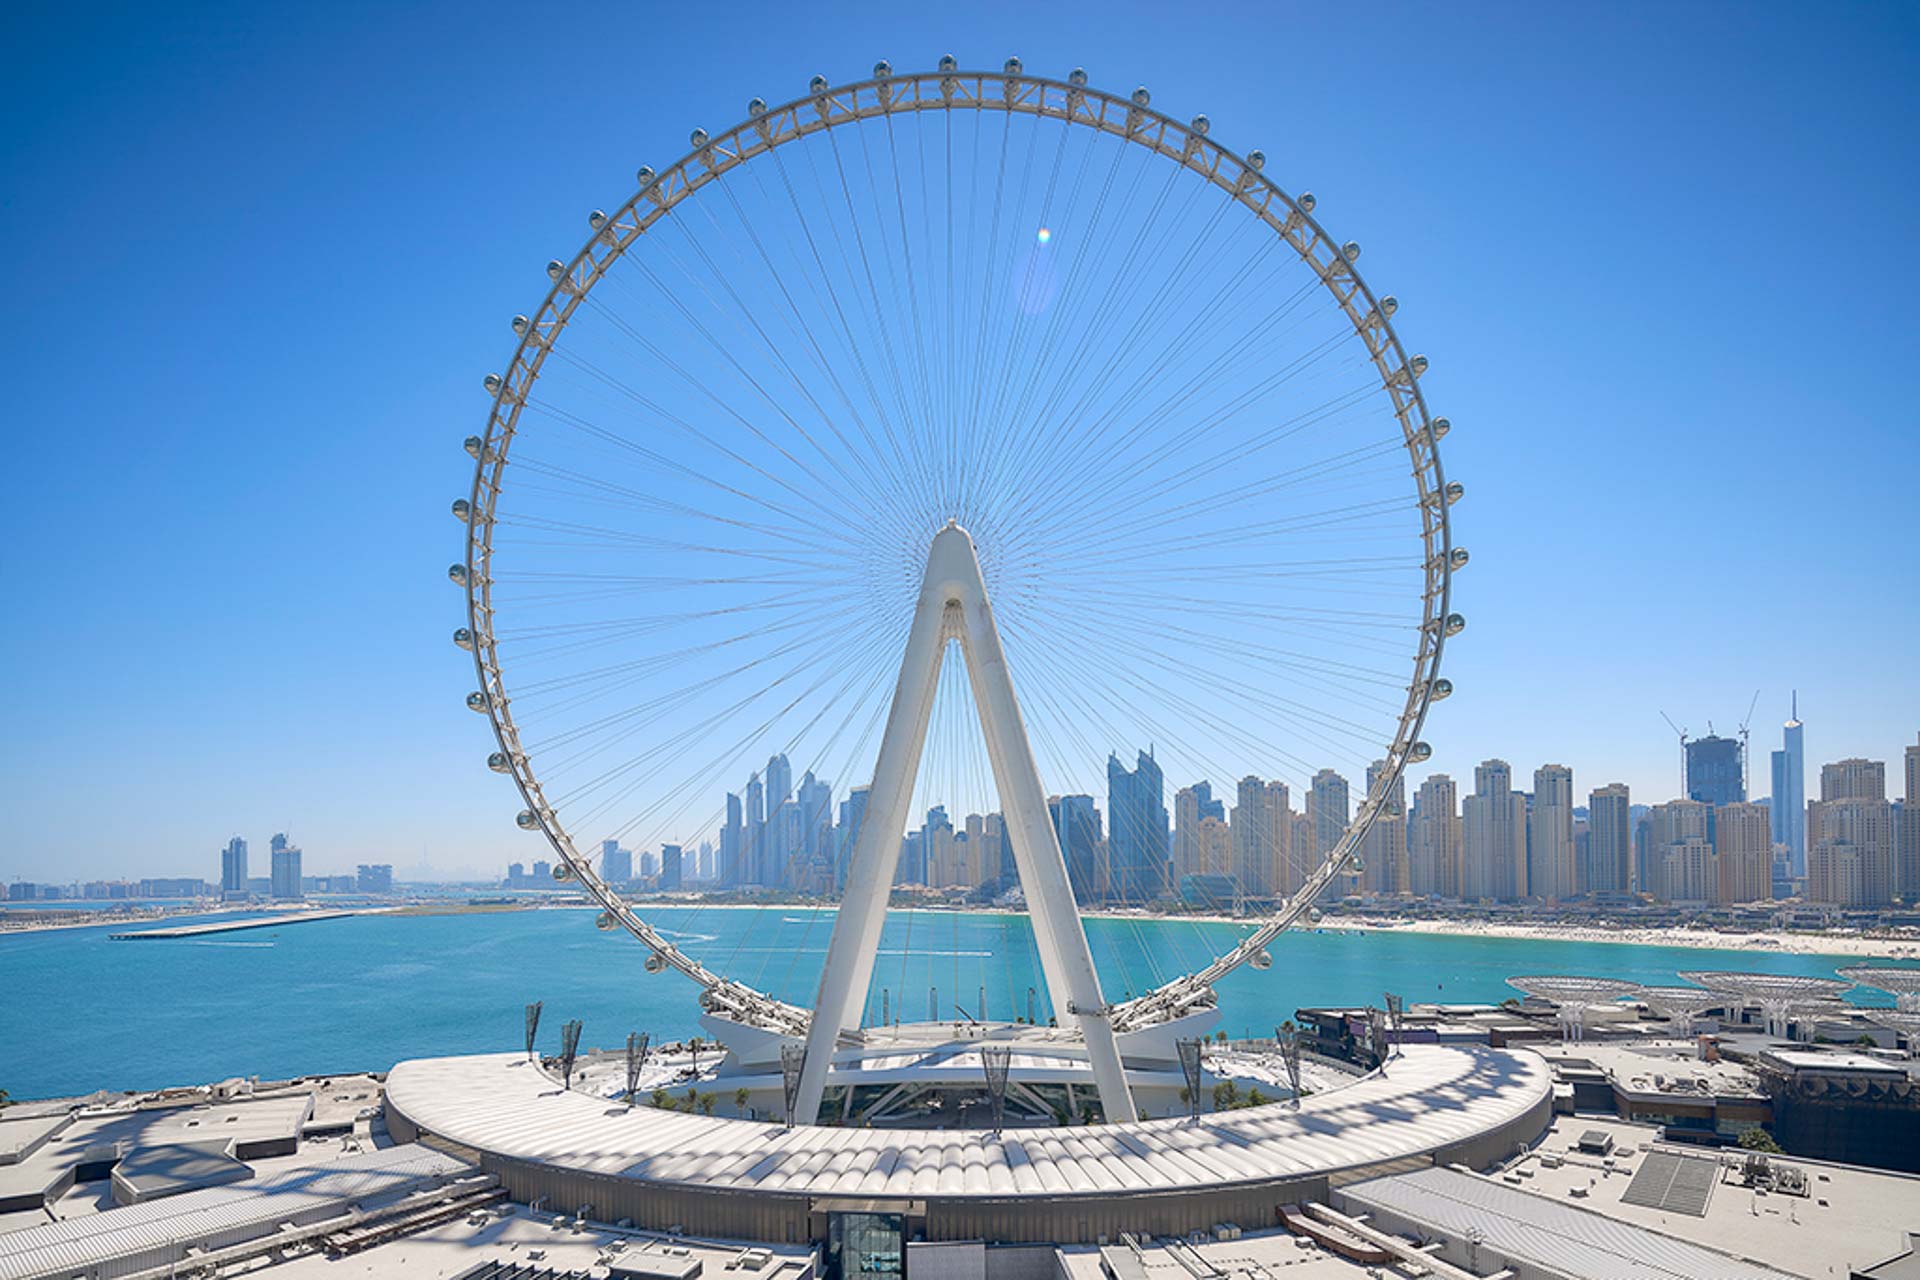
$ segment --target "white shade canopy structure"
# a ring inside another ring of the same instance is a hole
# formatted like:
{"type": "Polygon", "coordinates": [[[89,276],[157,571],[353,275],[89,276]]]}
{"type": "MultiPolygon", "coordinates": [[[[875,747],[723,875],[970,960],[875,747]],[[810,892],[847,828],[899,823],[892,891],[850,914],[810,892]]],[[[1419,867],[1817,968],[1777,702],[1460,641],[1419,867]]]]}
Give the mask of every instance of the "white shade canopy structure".
{"type": "Polygon", "coordinates": [[[1856,984],[1884,992],[1895,997],[1897,1009],[1908,1012],[1920,1012],[1920,968],[1901,968],[1871,965],[1857,965],[1839,969],[1838,974],[1856,984]]]}
{"type": "Polygon", "coordinates": [[[1705,988],[1693,986],[1642,986],[1637,989],[1635,995],[1655,1013],[1683,1023],[1690,1034],[1697,1014],[1728,1003],[1726,996],[1705,988]]]}
{"type": "Polygon", "coordinates": [[[1573,1040],[1584,1038],[1585,1010],[1593,1006],[1608,1004],[1638,993],[1640,989],[1636,984],[1624,980],[1576,975],[1526,975],[1507,979],[1509,985],[1531,996],[1548,1001],[1556,1007],[1563,1038],[1573,1040]]]}
{"type": "Polygon", "coordinates": [[[1783,1036],[1788,1034],[1790,1021],[1795,1013],[1807,1014],[1838,1007],[1838,998],[1855,985],[1846,979],[1830,979],[1811,976],[1747,972],[1685,971],[1679,977],[1747,1004],[1759,1005],[1766,1019],[1768,1034],[1783,1036]]]}
{"type": "Polygon", "coordinates": [[[1913,1057],[1920,1046],[1920,1011],[1912,1012],[1882,1008],[1870,1008],[1861,1011],[1874,1023],[1892,1030],[1905,1039],[1908,1055],[1913,1057]]]}

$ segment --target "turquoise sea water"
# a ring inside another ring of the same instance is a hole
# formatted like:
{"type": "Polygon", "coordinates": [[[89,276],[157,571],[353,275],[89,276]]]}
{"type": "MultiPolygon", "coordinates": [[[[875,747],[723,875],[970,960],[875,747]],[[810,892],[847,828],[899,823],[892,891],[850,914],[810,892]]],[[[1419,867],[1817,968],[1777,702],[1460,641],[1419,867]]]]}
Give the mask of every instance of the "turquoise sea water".
{"type": "MultiPolygon", "coordinates": [[[[672,1039],[699,1031],[694,987],[676,974],[645,974],[640,946],[623,935],[597,932],[585,910],[540,911],[439,916],[364,916],[174,941],[110,942],[113,926],[0,936],[0,1086],[19,1098],[200,1083],[235,1075],[273,1077],[385,1068],[406,1057],[513,1049],[520,1043],[524,1003],[545,1001],[542,1042],[556,1042],[564,1019],[582,1018],[584,1045],[615,1046],[633,1029],[672,1039]]],[[[1377,1002],[1386,990],[1417,1000],[1496,1001],[1516,994],[1503,980],[1522,972],[1583,972],[1670,983],[1681,968],[1743,969],[1831,976],[1845,958],[1656,947],[1408,934],[1288,933],[1274,945],[1270,971],[1239,970],[1221,984],[1222,1027],[1233,1034],[1266,1034],[1301,1005],[1377,1002]]],[[[1020,916],[898,911],[890,915],[875,972],[869,1019],[879,1020],[883,996],[907,1020],[965,1013],[1000,1019],[1025,1013],[1029,986],[1040,1018],[1049,1015],[1027,919],[1020,916]]],[[[831,915],[802,908],[743,910],[680,908],[650,915],[703,963],[797,1003],[810,1004],[831,927],[831,915]]],[[[1110,997],[1143,991],[1223,951],[1243,930],[1227,923],[1092,919],[1087,930],[1110,997]]]]}

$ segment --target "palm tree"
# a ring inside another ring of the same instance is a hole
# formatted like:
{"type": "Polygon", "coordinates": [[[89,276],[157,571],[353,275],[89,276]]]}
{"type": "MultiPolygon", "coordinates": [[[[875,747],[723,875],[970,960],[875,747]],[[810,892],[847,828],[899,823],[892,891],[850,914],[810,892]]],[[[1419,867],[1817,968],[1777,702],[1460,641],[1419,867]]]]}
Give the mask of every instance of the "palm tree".
{"type": "Polygon", "coordinates": [[[734,1099],[737,1116],[743,1116],[751,1094],[747,1088],[741,1087],[734,1092],[734,1099]]]}
{"type": "Polygon", "coordinates": [[[709,1116],[713,1114],[718,1098],[716,1093],[710,1092],[702,1092],[698,1098],[698,1105],[703,1114],[709,1116]]]}
{"type": "Polygon", "coordinates": [[[690,1038],[688,1042],[691,1058],[691,1068],[693,1075],[697,1078],[698,1070],[698,1056],[703,1046],[703,1041],[701,1037],[695,1036],[690,1038]]]}
{"type": "Polygon", "coordinates": [[[660,1109],[670,1109],[674,1104],[666,1088],[655,1088],[651,1094],[651,1101],[653,1106],[660,1109]]]}

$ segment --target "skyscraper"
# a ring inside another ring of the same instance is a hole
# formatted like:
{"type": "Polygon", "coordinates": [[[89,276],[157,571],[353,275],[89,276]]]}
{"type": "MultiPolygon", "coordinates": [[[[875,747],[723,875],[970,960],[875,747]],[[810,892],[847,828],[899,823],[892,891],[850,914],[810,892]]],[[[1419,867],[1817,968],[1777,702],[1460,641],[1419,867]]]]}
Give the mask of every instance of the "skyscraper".
{"type": "Polygon", "coordinates": [[[1111,896],[1117,902],[1138,904],[1151,901],[1168,891],[1169,851],[1168,816],[1164,798],[1164,775],[1151,754],[1139,751],[1135,769],[1129,771],[1111,754],[1108,765],[1109,797],[1108,801],[1111,896]]]}
{"type": "Polygon", "coordinates": [[[248,849],[245,839],[236,834],[222,851],[222,864],[221,885],[223,898],[244,900],[248,895],[248,849]]]}
{"type": "Polygon", "coordinates": [[[1332,769],[1323,769],[1315,774],[1311,782],[1307,802],[1314,829],[1314,853],[1317,859],[1322,859],[1333,850],[1347,829],[1351,813],[1350,790],[1348,780],[1332,769]]]}
{"type": "Polygon", "coordinates": [[[1099,891],[1098,849],[1103,837],[1101,816],[1091,795],[1075,794],[1049,798],[1049,810],[1067,868],[1070,883],[1076,902],[1085,905],[1097,902],[1099,891]]]}
{"type": "Polygon", "coordinates": [[[1910,908],[1920,903],[1920,744],[1906,746],[1904,753],[1904,801],[1901,812],[1896,873],[1896,890],[1910,908]]]}
{"type": "Polygon", "coordinates": [[[275,833],[270,842],[271,896],[277,900],[298,900],[304,898],[302,871],[302,851],[296,846],[292,846],[284,833],[275,833]]]}
{"type": "Polygon", "coordinates": [[[632,852],[622,848],[617,839],[603,839],[599,870],[602,879],[614,884],[621,884],[633,880],[632,852]]]}
{"type": "Polygon", "coordinates": [[[725,820],[720,832],[719,853],[719,864],[715,871],[716,878],[722,887],[732,888],[743,882],[746,841],[743,804],[739,795],[727,793],[725,807],[725,820]]]}
{"type": "Polygon", "coordinates": [[[742,867],[738,882],[742,886],[756,886],[770,883],[766,878],[766,853],[767,817],[766,792],[759,774],[750,775],[745,794],[744,840],[742,852],[742,867]]]}
{"type": "Polygon", "coordinates": [[[1202,866],[1206,856],[1202,843],[1201,824],[1208,818],[1225,821],[1224,803],[1212,796],[1210,782],[1202,781],[1176,792],[1171,861],[1175,878],[1207,873],[1202,866]]]}
{"type": "Polygon", "coordinates": [[[1239,782],[1230,822],[1232,846],[1232,871],[1244,895],[1257,898],[1269,898],[1290,892],[1291,817],[1287,784],[1277,781],[1268,782],[1250,775],[1239,782]]]}
{"type": "Polygon", "coordinates": [[[824,893],[831,889],[835,878],[832,838],[833,813],[831,783],[820,780],[809,770],[803,776],[796,798],[799,831],[795,859],[804,866],[797,879],[808,893],[824,893]]]}
{"type": "Polygon", "coordinates": [[[1589,822],[1584,879],[1587,891],[1594,893],[1624,893],[1632,888],[1633,825],[1629,787],[1623,783],[1612,783],[1597,789],[1589,796],[1589,822]]]}
{"type": "Polygon", "coordinates": [[[1854,907],[1887,905],[1893,900],[1894,884],[1892,810],[1885,796],[1885,768],[1882,762],[1853,758],[1822,766],[1819,801],[1810,806],[1807,835],[1809,843],[1806,897],[1811,901],[1854,907]]]}
{"type": "Polygon", "coordinates": [[[667,844],[662,846],[660,870],[657,886],[661,891],[670,892],[681,890],[683,882],[683,848],[676,844],[667,844]]]}
{"type": "Polygon", "coordinates": [[[1740,904],[1771,900],[1772,894],[1772,833],[1767,808],[1753,802],[1721,806],[1715,811],[1713,839],[1718,880],[1717,899],[1721,903],[1740,904]]]}
{"type": "Polygon", "coordinates": [[[1718,875],[1710,837],[1712,806],[1688,798],[1653,806],[1648,815],[1648,864],[1654,884],[1640,886],[1662,901],[1714,901],[1718,895],[1718,875]]]}
{"type": "Polygon", "coordinates": [[[1807,843],[1803,727],[1797,716],[1797,692],[1794,696],[1792,714],[1784,726],[1783,749],[1772,752],[1771,820],[1773,841],[1788,847],[1792,876],[1803,878],[1806,874],[1807,843]]]}
{"type": "Polygon", "coordinates": [[[869,787],[856,787],[851,789],[839,807],[838,821],[834,835],[835,851],[835,887],[844,893],[869,795],[869,787]]]}
{"type": "Polygon", "coordinates": [[[1475,792],[1463,800],[1464,866],[1462,898],[1512,900],[1528,895],[1526,857],[1527,829],[1526,797],[1511,788],[1511,766],[1505,760],[1489,759],[1475,768],[1475,792]]]}
{"type": "MultiPolygon", "coordinates": [[[[1395,778],[1383,804],[1363,839],[1361,849],[1363,864],[1360,887],[1366,893],[1399,895],[1411,892],[1404,775],[1395,778]]],[[[1371,795],[1387,767],[1386,760],[1376,760],[1367,769],[1367,792],[1371,795]]]]}
{"type": "Polygon", "coordinates": [[[1535,771],[1533,804],[1529,817],[1528,887],[1532,895],[1551,901],[1564,901],[1582,892],[1574,856],[1573,821],[1573,772],[1568,766],[1547,763],[1535,771]]]}
{"type": "Polygon", "coordinates": [[[1462,897],[1463,832],[1459,814],[1457,784],[1447,774],[1432,774],[1424,779],[1416,794],[1409,832],[1410,889],[1415,895],[1454,898],[1462,897]]]}
{"type": "Polygon", "coordinates": [[[1688,798],[1713,806],[1746,802],[1741,749],[1739,740],[1710,735],[1685,743],[1686,787],[1688,798]]]}

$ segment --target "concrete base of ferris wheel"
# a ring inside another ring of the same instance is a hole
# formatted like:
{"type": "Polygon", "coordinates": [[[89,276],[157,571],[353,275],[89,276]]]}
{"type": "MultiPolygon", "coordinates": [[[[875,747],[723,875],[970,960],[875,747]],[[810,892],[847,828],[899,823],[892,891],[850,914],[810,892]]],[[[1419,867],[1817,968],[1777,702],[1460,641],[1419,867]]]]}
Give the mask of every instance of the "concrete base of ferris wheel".
{"type": "Polygon", "coordinates": [[[414,1060],[396,1065],[387,1082],[386,1120],[398,1140],[422,1140],[465,1156],[498,1176],[514,1198],[644,1227],[717,1237],[793,1243],[824,1238],[828,1214],[851,1209],[902,1214],[924,1239],[1073,1243],[1130,1232],[1175,1235],[1229,1221],[1250,1230],[1274,1225],[1282,1204],[1325,1198],[1332,1186],[1440,1163],[1484,1167],[1534,1140],[1551,1121],[1551,1076],[1546,1061],[1531,1052],[1475,1046],[1412,1045],[1380,1072],[1305,1099],[1185,1118],[1005,1130],[796,1127],[619,1101],[561,1087],[516,1054],[414,1060]]]}

